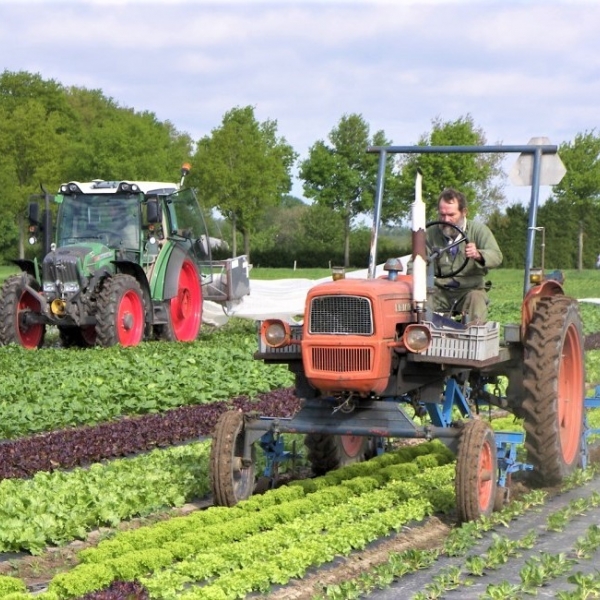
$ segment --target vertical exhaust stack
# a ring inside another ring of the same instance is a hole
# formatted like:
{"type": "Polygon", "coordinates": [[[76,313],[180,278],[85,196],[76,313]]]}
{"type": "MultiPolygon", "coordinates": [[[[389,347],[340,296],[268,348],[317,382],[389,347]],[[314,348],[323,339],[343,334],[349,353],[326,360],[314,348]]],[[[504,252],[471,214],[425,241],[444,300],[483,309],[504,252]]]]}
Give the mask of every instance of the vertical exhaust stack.
{"type": "Polygon", "coordinates": [[[426,235],[425,231],[426,225],[426,208],[422,198],[422,173],[418,169],[415,182],[415,199],[412,205],[412,237],[413,285],[413,307],[419,314],[424,313],[425,309],[427,286],[427,258],[426,235]]]}

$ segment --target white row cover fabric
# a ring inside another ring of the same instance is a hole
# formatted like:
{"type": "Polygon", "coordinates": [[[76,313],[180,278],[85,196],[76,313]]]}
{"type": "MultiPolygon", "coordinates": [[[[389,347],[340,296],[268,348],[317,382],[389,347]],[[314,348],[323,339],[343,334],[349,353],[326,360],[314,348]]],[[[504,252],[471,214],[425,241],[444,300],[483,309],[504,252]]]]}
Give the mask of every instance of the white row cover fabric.
{"type": "MultiPolygon", "coordinates": [[[[261,320],[269,318],[278,318],[286,321],[291,324],[301,322],[303,316],[305,300],[309,289],[319,283],[332,280],[330,277],[315,280],[307,279],[253,280],[250,271],[250,294],[244,297],[234,306],[226,308],[216,303],[205,301],[203,305],[203,322],[215,326],[223,326],[231,316],[257,320],[261,320]]],[[[368,269],[346,272],[346,278],[367,278],[368,269]]],[[[384,275],[383,264],[376,267],[376,277],[384,275]]],[[[406,263],[410,257],[400,257],[406,273],[406,263]]]]}

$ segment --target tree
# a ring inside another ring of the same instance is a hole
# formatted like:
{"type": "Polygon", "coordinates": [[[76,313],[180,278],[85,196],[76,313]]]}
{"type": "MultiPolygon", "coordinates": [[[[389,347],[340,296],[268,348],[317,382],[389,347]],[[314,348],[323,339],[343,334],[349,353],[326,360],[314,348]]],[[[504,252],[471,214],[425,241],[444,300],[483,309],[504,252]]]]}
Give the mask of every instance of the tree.
{"type": "MultiPolygon", "coordinates": [[[[397,183],[397,195],[399,202],[395,213],[407,217],[414,198],[414,185],[417,169],[423,173],[423,198],[426,204],[429,218],[434,219],[437,215],[437,200],[440,193],[444,188],[453,187],[465,193],[469,201],[469,216],[486,216],[502,205],[505,200],[502,192],[504,176],[501,169],[501,165],[504,155],[497,153],[481,154],[461,153],[443,154],[414,154],[402,155],[399,160],[400,174],[397,183]]],[[[439,146],[456,145],[461,146],[486,145],[486,139],[482,130],[476,127],[471,116],[467,115],[454,121],[442,122],[440,118],[433,119],[431,132],[420,137],[417,145],[428,146],[439,146]]]]}
{"type": "Polygon", "coordinates": [[[266,120],[263,124],[256,121],[253,107],[233,108],[225,114],[221,125],[199,141],[193,160],[194,167],[189,181],[197,186],[200,199],[208,206],[216,208],[233,224],[233,254],[237,254],[236,241],[236,230],[240,230],[243,234],[245,255],[250,256],[250,239],[264,213],[281,202],[282,195],[291,190],[291,177],[290,172],[297,155],[283,137],[277,137],[277,121],[266,120]]]}
{"type": "MultiPolygon", "coordinates": [[[[376,154],[369,154],[365,151],[370,145],[381,146],[391,144],[385,138],[384,131],[379,131],[370,139],[369,134],[369,126],[360,114],[343,115],[337,126],[329,133],[329,146],[323,141],[318,141],[309,149],[309,157],[301,163],[299,176],[304,182],[303,187],[305,195],[309,198],[314,198],[316,203],[338,213],[344,221],[344,266],[349,266],[350,252],[350,235],[353,218],[372,209],[373,205],[378,165],[376,154]]],[[[391,171],[393,159],[388,161],[388,171],[391,171]]]]}
{"type": "MultiPolygon", "coordinates": [[[[576,135],[572,143],[565,142],[559,146],[559,154],[566,168],[567,172],[561,181],[553,189],[553,196],[561,207],[574,215],[578,226],[584,228],[590,214],[596,211],[600,202],[600,137],[595,134],[595,130],[591,130],[576,135]]],[[[577,264],[578,270],[583,268],[585,254],[582,237],[582,243],[578,245],[577,264]]]]}
{"type": "Polygon", "coordinates": [[[158,181],[173,181],[179,177],[180,167],[192,155],[192,141],[189,135],[178,132],[170,122],[160,122],[153,113],[147,111],[139,112],[120,106],[110,98],[105,97],[101,91],[73,87],[68,90],[67,98],[76,115],[77,123],[69,155],[65,159],[68,165],[68,179],[81,181],[99,178],[110,180],[132,179],[158,181]]]}
{"type": "Polygon", "coordinates": [[[61,170],[62,158],[69,139],[69,127],[72,117],[65,99],[64,89],[53,80],[45,81],[39,76],[23,72],[14,73],[5,70],[0,77],[0,170],[0,180],[4,186],[0,206],[7,223],[12,223],[8,229],[9,235],[3,241],[10,244],[15,236],[20,236],[18,255],[23,258],[24,253],[22,220],[27,200],[31,194],[40,192],[40,184],[58,180],[61,170]]]}

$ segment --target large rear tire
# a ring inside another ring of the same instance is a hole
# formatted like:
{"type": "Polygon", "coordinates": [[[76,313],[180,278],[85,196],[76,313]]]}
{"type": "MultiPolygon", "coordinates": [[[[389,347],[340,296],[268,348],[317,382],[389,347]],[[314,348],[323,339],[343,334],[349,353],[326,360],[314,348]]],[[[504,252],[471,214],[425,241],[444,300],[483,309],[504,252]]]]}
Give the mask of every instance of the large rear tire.
{"type": "Polygon", "coordinates": [[[306,435],[304,442],[308,450],[307,458],[311,464],[313,473],[318,476],[338,468],[357,462],[361,462],[370,457],[371,438],[364,436],[311,433],[306,435]]]}
{"type": "Polygon", "coordinates": [[[201,327],[202,315],[202,289],[198,272],[196,267],[192,260],[186,258],[183,263],[179,274],[177,295],[169,301],[168,312],[169,323],[155,326],[155,336],[159,339],[170,341],[194,341],[198,336],[201,327]]]}
{"type": "Polygon", "coordinates": [[[239,502],[248,498],[252,495],[255,486],[254,451],[253,447],[251,460],[249,464],[245,464],[243,460],[244,441],[245,437],[243,412],[231,410],[222,414],[213,432],[210,459],[210,480],[214,505],[232,507],[239,502]]]}
{"type": "Polygon", "coordinates": [[[17,344],[29,349],[39,348],[43,345],[45,333],[45,323],[29,323],[27,317],[32,314],[41,314],[41,307],[39,301],[26,289],[29,287],[36,291],[41,290],[38,282],[30,275],[23,273],[8,277],[2,287],[0,294],[0,344],[5,345],[12,343],[17,344]]]}
{"type": "Polygon", "coordinates": [[[489,516],[493,512],[497,499],[497,452],[493,430],[488,422],[477,419],[465,422],[459,441],[456,464],[455,492],[458,518],[461,523],[476,520],[483,516],[489,516]]]}
{"type": "Polygon", "coordinates": [[[525,441],[528,462],[533,465],[532,478],[541,485],[554,485],[559,483],[580,465],[584,421],[585,371],[582,326],[576,300],[562,296],[555,296],[539,300],[531,320],[524,345],[524,379],[525,397],[521,409],[524,417],[525,441]]]}
{"type": "Polygon", "coordinates": [[[113,346],[119,344],[123,346],[136,346],[143,340],[145,327],[145,313],[144,296],[140,285],[134,277],[126,274],[117,274],[106,279],[98,295],[96,316],[97,320],[96,331],[98,345],[105,347],[113,346]]]}

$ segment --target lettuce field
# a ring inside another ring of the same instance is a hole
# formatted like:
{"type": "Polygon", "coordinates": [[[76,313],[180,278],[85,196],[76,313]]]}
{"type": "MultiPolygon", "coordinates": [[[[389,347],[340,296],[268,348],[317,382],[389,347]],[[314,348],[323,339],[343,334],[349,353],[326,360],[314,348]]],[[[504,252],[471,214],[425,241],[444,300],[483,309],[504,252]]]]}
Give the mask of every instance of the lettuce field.
{"type": "MultiPolygon", "coordinates": [[[[400,445],[379,457],[313,478],[300,459],[297,470],[281,474],[283,484],[230,508],[210,506],[208,469],[211,431],[222,412],[230,408],[283,417],[291,416],[300,406],[293,390],[293,377],[285,365],[266,365],[252,358],[257,346],[255,323],[234,318],[222,329],[205,328],[197,341],[190,343],[146,342],[135,348],[62,349],[56,335],[48,334],[45,347],[34,352],[11,346],[0,348],[0,439],[0,598],[15,600],[109,599],[216,600],[251,598],[291,599],[336,598],[521,598],[535,595],[568,599],[600,597],[600,490],[594,449],[590,466],[571,477],[561,489],[530,489],[525,478],[514,477],[511,503],[485,520],[458,526],[455,519],[454,456],[440,442],[400,445]]],[[[520,272],[499,270],[492,275],[490,318],[504,323],[518,322],[523,285],[520,272]]],[[[600,305],[583,301],[580,306],[586,338],[587,383],[591,391],[600,381],[600,305]]],[[[566,272],[566,293],[578,298],[600,297],[600,271],[566,272]]],[[[520,422],[505,415],[493,427],[520,429],[520,422]]],[[[600,427],[598,411],[589,413],[591,426],[600,427]]]]}

